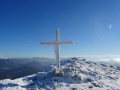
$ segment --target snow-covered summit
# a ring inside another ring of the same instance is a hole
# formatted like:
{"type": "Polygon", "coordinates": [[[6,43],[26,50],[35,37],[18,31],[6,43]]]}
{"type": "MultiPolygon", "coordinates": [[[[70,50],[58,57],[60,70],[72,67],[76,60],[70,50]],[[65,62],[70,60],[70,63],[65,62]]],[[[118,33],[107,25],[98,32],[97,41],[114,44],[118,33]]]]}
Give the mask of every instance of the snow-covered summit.
{"type": "Polygon", "coordinates": [[[58,76],[54,76],[52,72],[56,67],[55,65],[52,65],[46,68],[45,71],[46,72],[40,72],[36,74],[13,80],[8,79],[2,80],[0,82],[0,90],[120,90],[120,68],[107,64],[100,63],[96,63],[91,61],[86,61],[85,59],[73,58],[69,58],[71,59],[62,60],[61,63],[61,67],[64,73],[64,75],[60,77],[58,76]]]}

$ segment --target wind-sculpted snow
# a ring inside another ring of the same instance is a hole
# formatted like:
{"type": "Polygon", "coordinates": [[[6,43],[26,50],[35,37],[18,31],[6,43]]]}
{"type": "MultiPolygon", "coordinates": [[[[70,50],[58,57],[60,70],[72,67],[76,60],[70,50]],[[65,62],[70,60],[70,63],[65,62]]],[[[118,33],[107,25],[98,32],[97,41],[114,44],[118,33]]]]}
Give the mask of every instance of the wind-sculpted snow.
{"type": "Polygon", "coordinates": [[[57,67],[54,65],[52,65],[48,67],[44,70],[48,72],[40,72],[34,75],[29,76],[13,80],[6,79],[0,81],[0,90],[120,90],[120,68],[116,66],[117,67],[108,64],[100,63],[96,63],[91,61],[87,61],[84,59],[82,60],[78,58],[69,58],[71,59],[62,60],[61,63],[61,67],[64,73],[64,75],[60,77],[58,76],[53,76],[53,75],[52,71],[57,67]]]}

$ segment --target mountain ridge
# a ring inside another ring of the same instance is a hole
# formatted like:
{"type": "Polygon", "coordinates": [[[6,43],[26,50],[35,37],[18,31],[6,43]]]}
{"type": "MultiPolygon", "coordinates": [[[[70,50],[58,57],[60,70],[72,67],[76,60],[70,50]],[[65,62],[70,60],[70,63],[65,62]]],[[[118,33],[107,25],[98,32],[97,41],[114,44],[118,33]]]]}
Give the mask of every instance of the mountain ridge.
{"type": "Polygon", "coordinates": [[[61,66],[62,70],[64,73],[64,75],[60,77],[58,76],[54,76],[52,72],[56,67],[55,65],[51,65],[47,67],[44,71],[45,72],[40,72],[36,74],[29,76],[25,76],[27,77],[20,78],[13,80],[8,79],[2,80],[0,82],[0,86],[1,90],[38,90],[42,90],[40,89],[47,90],[84,90],[120,90],[120,69],[118,66],[114,66],[107,64],[94,62],[92,61],[86,61],[85,59],[75,58],[70,58],[61,61],[61,66]]]}

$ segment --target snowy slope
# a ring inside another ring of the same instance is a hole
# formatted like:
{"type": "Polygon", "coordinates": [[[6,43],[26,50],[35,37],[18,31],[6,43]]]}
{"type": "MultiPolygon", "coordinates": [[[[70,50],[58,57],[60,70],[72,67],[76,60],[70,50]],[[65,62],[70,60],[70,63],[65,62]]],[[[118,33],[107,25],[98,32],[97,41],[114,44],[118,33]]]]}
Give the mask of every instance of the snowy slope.
{"type": "Polygon", "coordinates": [[[8,79],[2,80],[0,82],[0,90],[120,90],[120,68],[118,67],[113,66],[106,64],[101,63],[97,63],[90,61],[82,60],[78,58],[69,58],[71,59],[62,60],[61,63],[61,67],[64,73],[64,76],[61,77],[55,76],[50,72],[53,71],[56,66],[52,65],[46,68],[45,71],[46,72],[40,72],[34,75],[28,76],[21,78],[20,78],[13,80],[8,79]]]}

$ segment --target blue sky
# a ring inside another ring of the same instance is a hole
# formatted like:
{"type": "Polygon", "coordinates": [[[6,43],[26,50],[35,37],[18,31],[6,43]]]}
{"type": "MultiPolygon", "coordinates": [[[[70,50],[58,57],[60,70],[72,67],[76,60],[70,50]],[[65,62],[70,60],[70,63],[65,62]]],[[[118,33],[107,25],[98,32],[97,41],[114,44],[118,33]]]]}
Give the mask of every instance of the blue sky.
{"type": "Polygon", "coordinates": [[[54,55],[53,48],[49,46],[45,46],[39,45],[40,41],[50,41],[55,40],[55,32],[58,27],[60,28],[61,36],[61,40],[74,40],[76,44],[72,45],[67,45],[61,46],[61,56],[63,57],[78,56],[112,56],[119,55],[120,53],[120,0],[1,0],[0,3],[0,57],[54,57],[54,55]]]}

